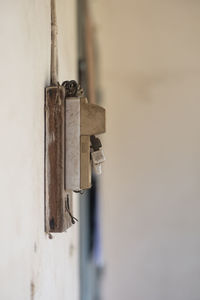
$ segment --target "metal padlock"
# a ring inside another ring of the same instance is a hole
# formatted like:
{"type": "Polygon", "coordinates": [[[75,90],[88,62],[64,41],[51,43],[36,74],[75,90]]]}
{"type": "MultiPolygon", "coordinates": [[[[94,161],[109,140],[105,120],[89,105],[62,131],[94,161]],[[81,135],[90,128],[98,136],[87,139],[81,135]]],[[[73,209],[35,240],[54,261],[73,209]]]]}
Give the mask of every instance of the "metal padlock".
{"type": "Polygon", "coordinates": [[[96,174],[99,175],[101,174],[101,168],[102,164],[105,160],[105,157],[102,149],[99,149],[99,150],[91,152],[92,163],[96,174]]]}
{"type": "Polygon", "coordinates": [[[91,157],[93,166],[96,174],[99,175],[101,174],[101,166],[104,161],[105,161],[105,157],[102,149],[102,145],[100,139],[93,135],[90,137],[91,145],[91,157]]]}

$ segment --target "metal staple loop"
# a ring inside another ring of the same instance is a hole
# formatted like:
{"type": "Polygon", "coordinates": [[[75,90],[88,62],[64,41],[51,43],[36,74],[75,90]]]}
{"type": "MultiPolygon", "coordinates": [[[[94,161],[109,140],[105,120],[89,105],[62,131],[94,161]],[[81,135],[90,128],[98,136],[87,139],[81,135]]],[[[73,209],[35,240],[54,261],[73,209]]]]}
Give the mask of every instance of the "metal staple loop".
{"type": "Polygon", "coordinates": [[[84,92],[83,90],[78,83],[74,80],[69,80],[71,81],[65,81],[61,84],[65,87],[65,92],[66,92],[65,96],[66,98],[69,97],[80,97],[84,96],[84,92]]]}
{"type": "Polygon", "coordinates": [[[73,216],[70,210],[69,201],[69,195],[67,195],[67,199],[65,201],[65,209],[68,213],[71,218],[72,225],[73,224],[75,224],[76,220],[78,223],[78,219],[73,216]]]}

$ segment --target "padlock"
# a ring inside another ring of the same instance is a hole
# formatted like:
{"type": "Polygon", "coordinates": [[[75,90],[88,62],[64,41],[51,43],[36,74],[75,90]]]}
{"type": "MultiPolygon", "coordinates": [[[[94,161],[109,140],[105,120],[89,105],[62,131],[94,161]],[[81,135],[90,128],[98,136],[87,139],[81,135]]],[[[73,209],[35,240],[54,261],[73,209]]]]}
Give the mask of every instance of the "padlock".
{"type": "Polygon", "coordinates": [[[105,161],[105,157],[102,149],[102,145],[100,139],[97,137],[93,135],[90,137],[91,145],[91,154],[92,164],[94,168],[95,173],[98,175],[102,174],[101,173],[101,166],[104,161],[105,161]]]}
{"type": "Polygon", "coordinates": [[[102,149],[99,149],[99,150],[91,152],[92,162],[94,169],[96,174],[99,175],[102,173],[101,170],[102,163],[105,161],[105,157],[102,149]]]}

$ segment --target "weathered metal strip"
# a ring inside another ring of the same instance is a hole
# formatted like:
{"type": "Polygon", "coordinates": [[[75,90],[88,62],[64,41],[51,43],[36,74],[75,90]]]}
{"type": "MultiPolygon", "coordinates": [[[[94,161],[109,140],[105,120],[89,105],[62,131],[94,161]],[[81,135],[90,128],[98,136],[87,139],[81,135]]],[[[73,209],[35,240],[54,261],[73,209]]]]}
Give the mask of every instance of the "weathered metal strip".
{"type": "Polygon", "coordinates": [[[46,215],[46,226],[45,228],[46,232],[62,232],[72,225],[72,221],[70,216],[67,210],[66,204],[67,194],[69,195],[70,210],[72,205],[71,200],[71,194],[67,193],[64,189],[64,153],[65,147],[64,145],[65,141],[64,114],[65,116],[64,100],[64,96],[65,92],[63,86],[53,86],[46,88],[46,99],[45,103],[46,119],[46,129],[45,127],[46,142],[45,146],[46,150],[45,168],[46,192],[45,191],[46,199],[45,207],[46,215]]]}

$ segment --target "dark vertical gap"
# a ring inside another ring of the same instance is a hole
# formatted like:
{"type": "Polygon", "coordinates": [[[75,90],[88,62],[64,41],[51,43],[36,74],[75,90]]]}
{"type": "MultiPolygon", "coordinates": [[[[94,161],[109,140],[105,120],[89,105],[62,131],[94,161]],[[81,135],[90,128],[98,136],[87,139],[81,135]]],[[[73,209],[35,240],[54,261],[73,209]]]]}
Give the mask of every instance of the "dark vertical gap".
{"type": "Polygon", "coordinates": [[[44,89],[44,231],[47,232],[46,221],[47,221],[46,218],[46,182],[47,178],[46,173],[47,169],[46,164],[46,89],[44,89]]]}
{"type": "Polygon", "coordinates": [[[94,176],[92,178],[92,186],[89,193],[89,229],[88,227],[89,233],[88,253],[91,258],[93,258],[92,257],[94,250],[95,237],[96,223],[96,200],[97,202],[96,193],[96,180],[94,176]]]}
{"type": "Polygon", "coordinates": [[[64,99],[64,189],[66,192],[66,102],[64,99]]]}
{"type": "MultiPolygon", "coordinates": [[[[79,215],[80,233],[80,300],[95,300],[100,299],[100,291],[99,268],[95,261],[94,254],[97,236],[96,236],[98,228],[97,227],[97,219],[98,193],[97,189],[98,183],[98,179],[93,177],[92,184],[92,188],[84,193],[83,195],[80,195],[80,211],[79,215]]],[[[78,80],[81,86],[84,90],[86,97],[88,97],[88,69],[86,55],[86,39],[85,24],[87,15],[86,8],[87,0],[77,0],[77,5],[78,39],[78,80]]],[[[96,75],[95,80],[96,82],[96,75]]],[[[96,59],[95,62],[96,65],[96,59]]]]}

